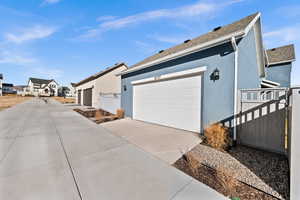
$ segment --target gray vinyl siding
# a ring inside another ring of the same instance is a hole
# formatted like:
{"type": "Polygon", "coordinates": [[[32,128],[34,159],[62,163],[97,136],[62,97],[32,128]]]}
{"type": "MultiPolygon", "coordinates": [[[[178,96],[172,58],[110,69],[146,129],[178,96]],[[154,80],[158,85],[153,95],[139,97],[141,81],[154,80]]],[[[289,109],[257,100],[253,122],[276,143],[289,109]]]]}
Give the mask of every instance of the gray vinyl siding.
{"type": "Polygon", "coordinates": [[[247,36],[242,39],[238,44],[238,89],[243,89],[260,88],[260,84],[261,80],[259,76],[259,68],[257,60],[257,54],[255,40],[255,36],[253,28],[252,28],[247,35],[247,36]]]}
{"type": "Polygon", "coordinates": [[[290,87],[291,81],[291,72],[292,64],[290,63],[285,63],[287,64],[275,65],[277,66],[267,67],[266,70],[266,79],[271,81],[276,82],[280,84],[280,87],[290,87]]]}
{"type": "Polygon", "coordinates": [[[133,103],[133,89],[131,83],[133,81],[151,77],[190,69],[203,66],[207,66],[207,71],[204,72],[203,78],[202,101],[202,123],[204,128],[210,124],[230,116],[233,114],[234,100],[234,53],[230,44],[229,43],[191,54],[183,57],[159,64],[134,72],[128,74],[122,75],[121,107],[125,110],[125,115],[128,117],[132,117],[133,103]],[[220,79],[214,82],[210,79],[210,75],[217,67],[220,72],[220,79]],[[124,86],[128,89],[124,92],[124,86]]]}

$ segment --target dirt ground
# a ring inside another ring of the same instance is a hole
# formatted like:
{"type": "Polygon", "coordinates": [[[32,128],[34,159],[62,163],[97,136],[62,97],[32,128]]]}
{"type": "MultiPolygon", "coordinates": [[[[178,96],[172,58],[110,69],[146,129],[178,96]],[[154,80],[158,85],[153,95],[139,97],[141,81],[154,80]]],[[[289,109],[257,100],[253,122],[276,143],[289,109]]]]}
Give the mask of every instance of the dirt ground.
{"type": "Polygon", "coordinates": [[[12,96],[0,96],[0,111],[13,106],[17,104],[21,103],[33,97],[25,97],[14,95],[12,96]]]}
{"type": "Polygon", "coordinates": [[[66,103],[75,103],[75,98],[71,98],[57,97],[53,97],[53,98],[61,103],[65,104],[66,103]]]}
{"type": "Polygon", "coordinates": [[[174,166],[225,195],[233,197],[234,196],[243,199],[289,199],[289,171],[288,162],[285,156],[280,155],[259,150],[239,145],[231,149],[227,152],[222,152],[203,144],[199,144],[182,158],[175,163],[174,166]],[[185,156],[193,158],[193,166],[191,167],[190,162],[185,162],[184,157],[185,156]],[[218,179],[220,174],[218,171],[225,172],[225,175],[221,173],[221,179],[218,179]]]}
{"type": "Polygon", "coordinates": [[[201,164],[196,169],[192,169],[190,165],[185,159],[181,158],[174,165],[175,167],[205,184],[219,192],[225,196],[229,197],[233,199],[237,197],[242,200],[278,200],[278,199],[245,184],[240,182],[233,178],[223,173],[219,172],[214,169],[201,164]]]}

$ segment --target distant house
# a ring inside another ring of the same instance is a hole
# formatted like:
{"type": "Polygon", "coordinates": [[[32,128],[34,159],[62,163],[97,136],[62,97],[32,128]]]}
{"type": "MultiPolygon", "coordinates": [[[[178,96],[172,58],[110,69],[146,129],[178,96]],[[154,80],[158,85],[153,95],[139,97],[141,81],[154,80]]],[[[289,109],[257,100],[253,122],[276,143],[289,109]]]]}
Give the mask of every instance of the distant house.
{"type": "Polygon", "coordinates": [[[53,79],[48,80],[46,79],[33,78],[29,78],[28,85],[25,90],[25,95],[44,96],[57,96],[58,94],[58,88],[59,86],[57,82],[53,79]]]}
{"type": "Polygon", "coordinates": [[[126,70],[120,73],[122,86],[121,95],[121,106],[125,111],[125,115],[134,119],[163,125],[200,133],[211,124],[237,114],[239,107],[238,102],[240,89],[248,89],[269,87],[290,87],[290,74],[292,63],[295,59],[294,46],[292,45],[265,50],[263,44],[261,26],[261,13],[256,13],[227,25],[216,27],[207,33],[193,39],[189,39],[176,46],[161,51],[135,64],[126,70]]]}
{"type": "Polygon", "coordinates": [[[58,96],[65,97],[75,97],[74,90],[75,89],[71,86],[61,86],[60,88],[59,86],[58,92],[58,96]]]}
{"type": "Polygon", "coordinates": [[[17,85],[19,86],[14,86],[13,89],[16,93],[18,95],[24,95],[25,90],[27,86],[25,85],[17,85]]]}
{"type": "Polygon", "coordinates": [[[2,90],[3,78],[3,74],[0,74],[0,96],[2,96],[2,90]]]}
{"type": "Polygon", "coordinates": [[[79,82],[75,84],[76,90],[76,102],[81,105],[90,106],[96,108],[100,108],[109,112],[114,113],[116,112],[116,109],[120,108],[121,78],[116,75],[127,69],[126,64],[122,63],[118,63],[106,69],[86,78],[79,82]]]}
{"type": "Polygon", "coordinates": [[[7,83],[2,83],[2,91],[3,95],[6,94],[15,94],[16,92],[15,93],[13,86],[14,88],[13,84],[7,83]]]}

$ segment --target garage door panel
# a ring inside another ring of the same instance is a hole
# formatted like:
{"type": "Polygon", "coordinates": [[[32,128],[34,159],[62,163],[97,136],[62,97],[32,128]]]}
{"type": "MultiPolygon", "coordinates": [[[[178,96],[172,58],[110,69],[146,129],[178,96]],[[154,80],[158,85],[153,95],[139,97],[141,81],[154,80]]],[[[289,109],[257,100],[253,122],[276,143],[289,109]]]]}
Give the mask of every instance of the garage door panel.
{"type": "Polygon", "coordinates": [[[200,116],[201,110],[201,75],[196,76],[149,83],[137,85],[133,85],[133,118],[139,120],[150,122],[191,131],[200,132],[201,120],[200,116]]]}

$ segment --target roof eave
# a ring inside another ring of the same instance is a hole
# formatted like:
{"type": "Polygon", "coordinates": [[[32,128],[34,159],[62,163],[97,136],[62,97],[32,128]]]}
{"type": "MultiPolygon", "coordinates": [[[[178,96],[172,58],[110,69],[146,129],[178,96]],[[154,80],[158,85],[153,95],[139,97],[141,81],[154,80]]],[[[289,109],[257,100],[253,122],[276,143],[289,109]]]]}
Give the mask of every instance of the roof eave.
{"type": "Polygon", "coordinates": [[[291,63],[295,61],[297,59],[290,59],[292,60],[287,60],[276,62],[270,62],[272,63],[268,62],[267,65],[268,67],[274,65],[282,64],[287,63],[291,63]]]}
{"type": "Polygon", "coordinates": [[[89,78],[83,79],[83,80],[79,82],[74,84],[75,87],[77,87],[88,82],[93,81],[98,78],[106,74],[107,73],[108,73],[115,70],[116,69],[120,67],[125,66],[126,69],[128,69],[128,66],[123,62],[121,63],[117,64],[119,65],[114,66],[109,69],[105,70],[102,72],[98,72],[98,73],[88,77],[89,78]]]}
{"type": "Polygon", "coordinates": [[[232,34],[219,38],[215,40],[200,44],[178,52],[168,55],[156,60],[134,67],[131,71],[129,67],[129,69],[119,73],[116,75],[122,75],[130,73],[146,68],[150,66],[159,64],[165,62],[181,57],[185,56],[192,53],[210,48],[226,43],[231,41],[232,37],[235,37],[237,39],[242,38],[246,35],[244,30],[239,32],[236,32],[232,34]]]}

